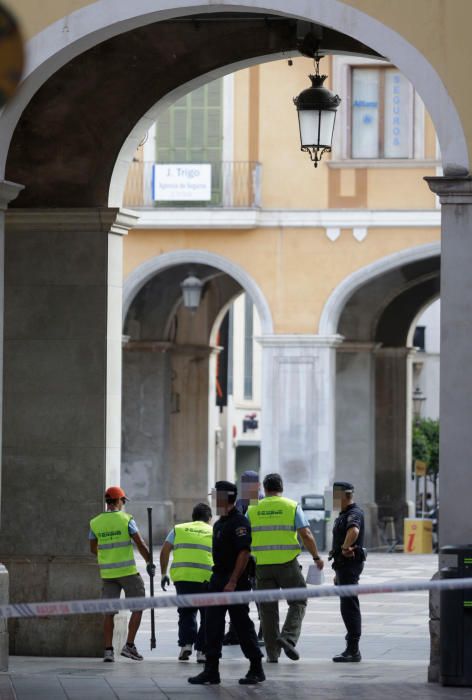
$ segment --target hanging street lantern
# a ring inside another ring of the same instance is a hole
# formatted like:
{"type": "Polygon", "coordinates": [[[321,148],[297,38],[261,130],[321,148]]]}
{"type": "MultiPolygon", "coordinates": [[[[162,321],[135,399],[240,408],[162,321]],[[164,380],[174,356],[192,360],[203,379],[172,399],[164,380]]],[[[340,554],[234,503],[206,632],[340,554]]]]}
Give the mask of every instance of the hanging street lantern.
{"type": "Polygon", "coordinates": [[[183,296],[183,303],[186,308],[193,312],[196,311],[200,303],[201,295],[203,284],[201,280],[191,273],[190,273],[180,285],[183,296]]]}
{"type": "Polygon", "coordinates": [[[316,51],[314,55],[315,69],[315,75],[310,75],[312,86],[302,91],[294,100],[298,113],[301,147],[302,151],[308,152],[316,168],[324,153],[331,151],[336,114],[341,98],[322,85],[328,76],[319,74],[319,63],[322,57],[316,51]]]}

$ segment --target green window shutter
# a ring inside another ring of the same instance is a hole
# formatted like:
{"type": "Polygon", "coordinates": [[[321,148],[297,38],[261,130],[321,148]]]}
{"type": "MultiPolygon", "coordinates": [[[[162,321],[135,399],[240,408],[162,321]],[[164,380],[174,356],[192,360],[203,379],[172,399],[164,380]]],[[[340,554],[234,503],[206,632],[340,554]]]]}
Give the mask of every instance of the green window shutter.
{"type": "MultiPolygon", "coordinates": [[[[221,78],[203,86],[183,97],[175,103],[158,118],[156,125],[156,163],[212,163],[212,202],[191,202],[193,206],[211,206],[221,203],[222,175],[223,114],[223,84],[221,78]]],[[[161,202],[156,205],[167,205],[161,202]]]]}

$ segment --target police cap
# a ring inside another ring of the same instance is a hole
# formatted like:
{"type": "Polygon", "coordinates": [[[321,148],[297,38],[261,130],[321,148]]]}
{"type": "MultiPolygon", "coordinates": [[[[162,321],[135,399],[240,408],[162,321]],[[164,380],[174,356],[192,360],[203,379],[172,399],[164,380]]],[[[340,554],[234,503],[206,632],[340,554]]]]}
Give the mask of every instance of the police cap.
{"type": "Polygon", "coordinates": [[[345,481],[338,481],[333,483],[333,489],[340,490],[346,493],[353,493],[354,491],[354,486],[352,483],[345,481]]]}
{"type": "Polygon", "coordinates": [[[217,492],[225,492],[229,495],[237,496],[237,488],[235,484],[228,481],[222,480],[215,483],[215,488],[217,492]]]}

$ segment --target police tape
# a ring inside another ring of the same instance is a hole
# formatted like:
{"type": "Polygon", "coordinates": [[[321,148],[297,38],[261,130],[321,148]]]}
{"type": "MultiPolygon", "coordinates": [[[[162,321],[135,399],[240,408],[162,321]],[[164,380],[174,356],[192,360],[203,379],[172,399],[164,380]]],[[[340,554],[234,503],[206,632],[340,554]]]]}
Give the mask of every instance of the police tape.
{"type": "Polygon", "coordinates": [[[152,597],[81,600],[75,601],[18,603],[0,606],[0,618],[19,618],[63,616],[100,613],[111,614],[123,610],[141,610],[153,608],[189,607],[196,608],[218,606],[226,606],[242,604],[300,600],[330,597],[349,597],[362,595],[422,591],[433,591],[469,589],[472,600],[472,578],[463,578],[459,579],[406,581],[391,583],[348,585],[324,585],[311,588],[298,588],[225,592],[215,592],[182,595],[162,594],[152,597]]]}

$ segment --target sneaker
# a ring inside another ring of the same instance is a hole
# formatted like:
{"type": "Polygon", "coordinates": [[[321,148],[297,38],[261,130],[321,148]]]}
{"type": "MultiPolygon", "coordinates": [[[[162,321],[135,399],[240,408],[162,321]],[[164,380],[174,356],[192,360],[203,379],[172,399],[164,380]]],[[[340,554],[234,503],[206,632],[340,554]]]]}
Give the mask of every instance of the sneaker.
{"type": "Polygon", "coordinates": [[[206,661],[206,656],[204,652],[202,651],[197,651],[196,658],[197,663],[205,663],[206,661]]]}
{"type": "Polygon", "coordinates": [[[103,660],[105,662],[113,662],[115,661],[114,652],[113,648],[109,649],[105,649],[104,651],[104,655],[103,660]]]}
{"type": "Polygon", "coordinates": [[[121,655],[127,658],[134,660],[143,660],[143,656],[139,653],[135,645],[129,645],[126,643],[121,651],[121,655]]]}
{"type": "Polygon", "coordinates": [[[184,645],[183,647],[182,645],[178,659],[180,661],[188,661],[192,653],[192,645],[184,645]]]}
{"type": "Polygon", "coordinates": [[[287,657],[294,661],[299,660],[300,656],[294,645],[291,641],[286,639],[282,637],[278,637],[278,641],[281,647],[284,651],[287,657]]]}

